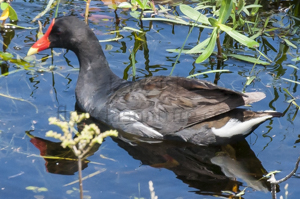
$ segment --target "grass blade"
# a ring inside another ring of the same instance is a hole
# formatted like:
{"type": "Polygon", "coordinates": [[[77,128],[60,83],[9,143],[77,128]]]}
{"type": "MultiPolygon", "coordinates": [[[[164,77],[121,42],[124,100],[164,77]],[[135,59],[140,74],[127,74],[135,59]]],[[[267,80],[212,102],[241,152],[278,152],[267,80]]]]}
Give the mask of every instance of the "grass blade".
{"type": "Polygon", "coordinates": [[[229,70],[225,69],[222,69],[218,70],[213,70],[207,71],[200,73],[194,74],[186,77],[189,78],[197,76],[211,73],[224,72],[232,72],[229,70]]]}

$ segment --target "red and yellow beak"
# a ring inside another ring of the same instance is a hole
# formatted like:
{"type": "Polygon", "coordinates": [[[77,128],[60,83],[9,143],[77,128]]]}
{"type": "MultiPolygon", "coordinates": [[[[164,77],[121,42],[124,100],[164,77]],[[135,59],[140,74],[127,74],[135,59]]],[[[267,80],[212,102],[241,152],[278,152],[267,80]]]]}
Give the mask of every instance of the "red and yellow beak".
{"type": "Polygon", "coordinates": [[[53,19],[48,29],[44,35],[30,48],[27,54],[27,56],[35,54],[48,48],[49,48],[50,44],[50,42],[48,38],[50,33],[52,30],[52,28],[55,22],[55,19],[53,19]]]}

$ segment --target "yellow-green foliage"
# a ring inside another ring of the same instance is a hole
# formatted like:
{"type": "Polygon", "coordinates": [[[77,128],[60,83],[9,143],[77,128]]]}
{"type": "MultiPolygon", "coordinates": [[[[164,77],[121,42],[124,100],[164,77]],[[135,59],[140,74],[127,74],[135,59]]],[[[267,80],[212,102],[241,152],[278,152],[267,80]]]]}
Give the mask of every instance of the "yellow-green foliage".
{"type": "Polygon", "coordinates": [[[85,125],[83,129],[80,133],[76,130],[74,126],[81,121],[90,117],[88,113],[86,113],[79,115],[75,112],[70,112],[70,121],[62,121],[54,117],[49,118],[49,124],[53,124],[61,128],[63,134],[58,133],[51,130],[46,133],[46,137],[52,137],[58,139],[62,142],[61,144],[64,148],[68,147],[72,149],[77,156],[84,156],[85,153],[88,152],[91,147],[96,143],[102,144],[104,138],[110,136],[118,136],[118,132],[114,130],[107,131],[103,133],[101,133],[97,125],[93,124],[85,125]]]}

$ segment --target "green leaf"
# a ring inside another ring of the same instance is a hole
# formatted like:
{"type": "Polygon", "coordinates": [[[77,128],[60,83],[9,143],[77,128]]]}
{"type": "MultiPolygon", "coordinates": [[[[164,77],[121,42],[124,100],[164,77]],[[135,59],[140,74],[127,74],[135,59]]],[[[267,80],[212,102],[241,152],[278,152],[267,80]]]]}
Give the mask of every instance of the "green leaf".
{"type": "Polygon", "coordinates": [[[245,190],[248,188],[246,186],[245,188],[234,196],[239,197],[245,194],[245,190]]]}
{"type": "Polygon", "coordinates": [[[295,27],[291,33],[291,35],[292,35],[296,34],[298,29],[299,29],[299,27],[295,27]]]}
{"type": "Polygon", "coordinates": [[[260,30],[255,34],[250,37],[252,40],[253,38],[253,40],[262,35],[263,30],[262,29],[260,30]]]}
{"type": "Polygon", "coordinates": [[[231,57],[244,61],[256,64],[265,65],[270,65],[270,63],[268,62],[263,61],[256,58],[251,57],[242,55],[231,54],[227,54],[227,56],[231,57]]]}
{"type": "Polygon", "coordinates": [[[188,53],[186,54],[198,53],[204,48],[207,46],[210,40],[210,38],[207,38],[207,39],[203,41],[185,53],[188,53]]]}
{"type": "Polygon", "coordinates": [[[186,77],[189,78],[197,76],[211,73],[224,72],[230,72],[232,71],[225,69],[221,69],[223,70],[213,70],[207,71],[200,73],[194,74],[186,77]]]}
{"type": "MultiPolygon", "coordinates": [[[[270,59],[264,54],[256,48],[256,51],[262,56],[266,59],[271,63],[272,63],[272,60],[270,59]]],[[[272,49],[271,46],[270,48],[272,49]]]]}
{"type": "Polygon", "coordinates": [[[124,36],[119,36],[121,37],[117,37],[109,39],[103,40],[99,40],[99,42],[106,42],[117,41],[124,38],[122,37],[124,36]]]}
{"type": "MultiPolygon", "coordinates": [[[[247,10],[244,6],[243,11],[247,16],[250,16],[250,14],[248,10],[247,10]]],[[[240,17],[240,19],[241,19],[241,18],[240,17]]]]}
{"type": "Polygon", "coordinates": [[[26,58],[22,59],[18,58],[20,59],[12,59],[8,60],[12,63],[13,63],[18,66],[24,66],[22,67],[26,70],[30,68],[31,67],[33,67],[33,65],[32,65],[27,61],[24,59],[26,58]]]}
{"type": "MultiPolygon", "coordinates": [[[[257,13],[259,9],[259,7],[256,7],[252,8],[251,12],[251,16],[255,16],[257,13]]],[[[258,5],[258,1],[260,0],[255,0],[254,5],[258,5]]]]}
{"type": "Polygon", "coordinates": [[[287,103],[291,103],[296,100],[295,99],[295,98],[288,100],[287,103]]]}
{"type": "Polygon", "coordinates": [[[105,50],[108,51],[109,51],[113,49],[113,46],[109,44],[108,43],[105,47],[105,50]]]}
{"type": "Polygon", "coordinates": [[[188,17],[195,21],[200,22],[204,24],[209,24],[208,18],[207,17],[196,10],[189,6],[184,4],[181,4],[180,7],[181,12],[187,16],[188,17]]]}
{"type": "Polygon", "coordinates": [[[139,5],[142,10],[146,9],[145,8],[144,9],[143,4],[140,0],[136,0],[136,1],[139,5]]]}
{"type": "Polygon", "coordinates": [[[291,60],[294,61],[296,61],[294,62],[300,61],[300,57],[298,57],[291,60]]]}
{"type": "Polygon", "coordinates": [[[291,95],[291,93],[285,88],[282,89],[293,99],[286,101],[289,103],[293,102],[295,99],[295,97],[291,95]]]}
{"type": "MultiPolygon", "coordinates": [[[[167,52],[176,53],[180,53],[180,50],[182,49],[166,49],[167,52]]],[[[182,50],[181,53],[187,54],[191,54],[189,53],[187,53],[191,50],[182,50]]],[[[199,53],[204,52],[202,51],[204,50],[197,52],[199,53]]]]}
{"type": "Polygon", "coordinates": [[[10,53],[6,52],[0,52],[0,58],[5,61],[8,61],[12,59],[13,57],[14,56],[10,53]]]}
{"type": "MultiPolygon", "coordinates": [[[[282,171],[274,170],[276,171],[272,171],[265,175],[267,177],[271,176],[273,174],[280,173],[282,171]]],[[[284,87],[283,89],[285,89],[284,87]]]]}
{"type": "Polygon", "coordinates": [[[118,7],[119,8],[132,8],[132,5],[130,3],[126,2],[123,2],[119,4],[118,7]]]}
{"type": "Polygon", "coordinates": [[[264,28],[266,28],[267,27],[270,17],[271,16],[267,17],[266,21],[265,19],[264,28]]]}
{"type": "Polygon", "coordinates": [[[147,5],[149,1],[150,0],[143,0],[143,9],[144,9],[148,8],[149,10],[149,6],[147,6],[147,5]]]}
{"type": "Polygon", "coordinates": [[[247,79],[246,86],[250,85],[252,82],[256,77],[257,76],[250,76],[252,77],[247,77],[247,79]]]}
{"type": "Polygon", "coordinates": [[[288,81],[293,83],[300,84],[300,82],[288,79],[282,77],[281,79],[286,80],[284,81],[288,81]]]}
{"type": "Polygon", "coordinates": [[[135,56],[133,50],[131,53],[132,68],[132,74],[134,78],[136,75],[136,71],[135,60],[135,56]]]}
{"type": "Polygon", "coordinates": [[[17,21],[18,19],[18,17],[16,12],[10,5],[8,6],[9,10],[9,18],[13,21],[17,21]]]}
{"type": "Polygon", "coordinates": [[[212,53],[214,49],[216,42],[218,28],[215,28],[212,33],[208,44],[206,50],[196,59],[196,63],[200,63],[207,59],[212,53]]]}
{"type": "Polygon", "coordinates": [[[180,20],[167,19],[163,18],[142,18],[143,21],[160,21],[173,23],[178,24],[190,26],[200,27],[210,29],[212,29],[212,27],[198,24],[185,22],[180,20]]]}
{"type": "Polygon", "coordinates": [[[232,8],[233,8],[232,4],[232,0],[223,0],[221,1],[221,5],[220,9],[218,22],[224,24],[227,20],[229,17],[231,13],[232,8]]]}
{"type": "Polygon", "coordinates": [[[8,3],[4,2],[2,3],[1,4],[1,10],[5,10],[9,5],[8,3]]]}
{"type": "Polygon", "coordinates": [[[5,26],[10,26],[10,28],[14,28],[27,29],[37,29],[37,27],[26,27],[20,26],[13,24],[9,23],[5,23],[5,26]]]}
{"type": "Polygon", "coordinates": [[[123,30],[129,30],[135,32],[143,33],[143,31],[130,27],[123,27],[123,30]]]}
{"type": "MultiPolygon", "coordinates": [[[[165,7],[159,4],[158,5],[161,11],[166,10],[167,10],[165,7]]],[[[169,9],[168,8],[168,10],[169,10],[169,9]]]]}
{"type": "Polygon", "coordinates": [[[289,64],[286,66],[293,68],[297,70],[299,70],[299,68],[298,67],[294,65],[289,64]]]}
{"type": "Polygon", "coordinates": [[[29,190],[33,190],[31,191],[36,190],[39,188],[35,186],[28,186],[24,189],[29,190]]]}
{"type": "Polygon", "coordinates": [[[140,17],[141,12],[137,11],[131,11],[130,14],[131,16],[137,19],[141,18],[140,17]]]}
{"type": "Polygon", "coordinates": [[[220,25],[219,21],[215,20],[217,19],[212,18],[208,18],[208,20],[213,27],[219,27],[219,23],[220,25]]]}
{"type": "Polygon", "coordinates": [[[37,191],[39,192],[43,192],[41,191],[45,192],[49,190],[48,189],[44,187],[41,187],[40,189],[39,187],[37,191]]]}
{"type": "Polygon", "coordinates": [[[262,5],[258,5],[253,4],[249,5],[248,5],[243,8],[249,9],[247,8],[258,8],[262,7],[262,5]]]}
{"type": "Polygon", "coordinates": [[[295,45],[287,39],[283,38],[283,39],[286,43],[287,45],[292,47],[296,49],[297,49],[297,46],[295,45]]]}
{"type": "Polygon", "coordinates": [[[32,22],[36,21],[36,20],[44,15],[51,9],[51,5],[56,1],[54,0],[49,0],[47,5],[45,9],[45,10],[38,14],[32,21],[32,22]]]}
{"type": "Polygon", "coordinates": [[[240,43],[250,48],[254,48],[259,47],[259,43],[252,39],[251,39],[248,37],[244,35],[243,35],[235,30],[234,31],[231,27],[221,24],[219,24],[220,29],[225,32],[234,39],[238,41],[240,43]]]}
{"type": "Polygon", "coordinates": [[[243,9],[245,5],[245,0],[240,0],[238,1],[237,10],[237,14],[241,14],[240,13],[243,9]]]}

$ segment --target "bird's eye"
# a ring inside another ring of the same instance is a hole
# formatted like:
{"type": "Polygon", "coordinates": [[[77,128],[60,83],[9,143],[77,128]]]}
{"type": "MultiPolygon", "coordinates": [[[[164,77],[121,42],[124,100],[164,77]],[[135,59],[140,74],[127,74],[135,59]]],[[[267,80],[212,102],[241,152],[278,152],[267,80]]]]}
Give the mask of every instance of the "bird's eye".
{"type": "Polygon", "coordinates": [[[60,35],[62,32],[60,28],[55,28],[57,29],[53,29],[52,33],[56,35],[60,35]]]}

